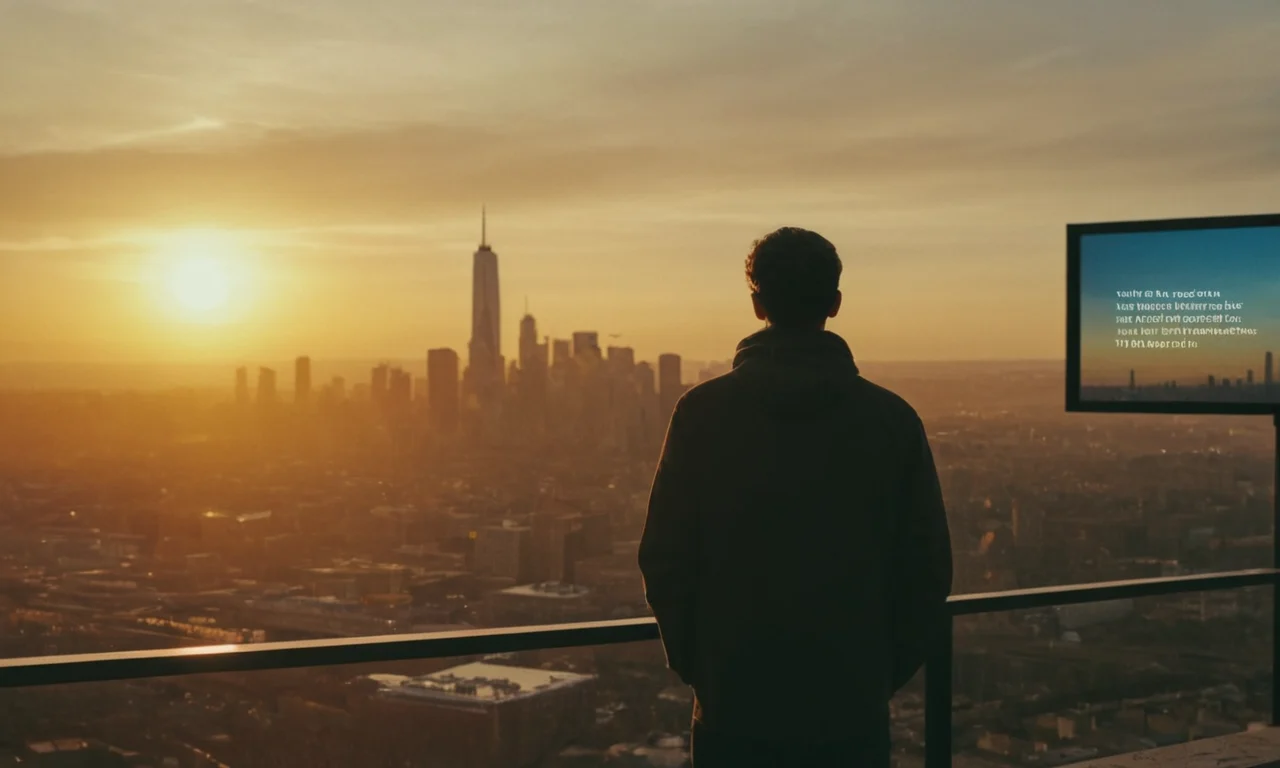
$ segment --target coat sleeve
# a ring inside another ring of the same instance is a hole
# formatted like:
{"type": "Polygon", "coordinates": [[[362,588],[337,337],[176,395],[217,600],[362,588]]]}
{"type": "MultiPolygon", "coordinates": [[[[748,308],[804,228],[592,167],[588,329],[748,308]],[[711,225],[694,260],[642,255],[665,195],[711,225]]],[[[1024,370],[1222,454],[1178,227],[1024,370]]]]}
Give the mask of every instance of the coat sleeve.
{"type": "Polygon", "coordinates": [[[692,658],[697,570],[697,497],[691,452],[687,408],[682,400],[673,413],[651,490],[646,521],[639,549],[639,562],[646,598],[657,620],[669,666],[687,685],[693,682],[692,658]]]}
{"type": "Polygon", "coordinates": [[[892,622],[894,657],[892,680],[893,691],[898,690],[910,680],[922,666],[944,632],[948,632],[946,600],[952,588],[953,565],[950,535],[941,489],[934,460],[923,425],[916,418],[914,422],[904,486],[901,493],[900,517],[895,530],[893,559],[894,567],[892,622]]]}

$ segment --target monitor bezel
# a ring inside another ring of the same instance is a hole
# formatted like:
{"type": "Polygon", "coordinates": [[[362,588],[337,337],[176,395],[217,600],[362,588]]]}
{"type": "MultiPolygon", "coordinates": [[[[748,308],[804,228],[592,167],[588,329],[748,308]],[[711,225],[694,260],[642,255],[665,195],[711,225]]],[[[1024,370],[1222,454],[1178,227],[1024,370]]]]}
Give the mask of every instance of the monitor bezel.
{"type": "Polygon", "coordinates": [[[1081,343],[1080,249],[1082,237],[1089,235],[1269,227],[1280,227],[1280,213],[1167,219],[1067,224],[1067,287],[1066,412],[1231,415],[1260,415],[1280,413],[1280,403],[1221,403],[1182,401],[1160,402],[1096,401],[1082,399],[1080,389],[1081,363],[1081,343]]]}

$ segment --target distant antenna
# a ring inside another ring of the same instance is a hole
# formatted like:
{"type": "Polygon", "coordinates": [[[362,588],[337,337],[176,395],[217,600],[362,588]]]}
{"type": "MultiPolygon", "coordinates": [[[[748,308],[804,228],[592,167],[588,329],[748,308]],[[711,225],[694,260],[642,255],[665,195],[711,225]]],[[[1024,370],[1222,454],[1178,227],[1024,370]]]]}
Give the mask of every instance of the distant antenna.
{"type": "Polygon", "coordinates": [[[529,315],[529,304],[528,297],[526,294],[525,299],[525,316],[529,315]]]}
{"type": "Polygon", "coordinates": [[[487,246],[487,226],[486,207],[482,204],[482,228],[481,247],[487,246]]]}

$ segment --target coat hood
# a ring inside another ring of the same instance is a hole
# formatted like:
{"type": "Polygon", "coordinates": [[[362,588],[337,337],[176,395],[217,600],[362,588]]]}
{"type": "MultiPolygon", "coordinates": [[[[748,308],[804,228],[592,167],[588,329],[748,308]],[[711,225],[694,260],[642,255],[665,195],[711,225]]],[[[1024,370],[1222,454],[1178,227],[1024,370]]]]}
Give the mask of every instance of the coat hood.
{"type": "Polygon", "coordinates": [[[793,418],[810,418],[819,416],[841,406],[848,396],[850,380],[859,377],[859,371],[848,345],[840,336],[828,331],[793,331],[770,327],[745,338],[738,345],[733,364],[734,369],[750,370],[753,379],[759,383],[762,404],[778,415],[793,418]]]}

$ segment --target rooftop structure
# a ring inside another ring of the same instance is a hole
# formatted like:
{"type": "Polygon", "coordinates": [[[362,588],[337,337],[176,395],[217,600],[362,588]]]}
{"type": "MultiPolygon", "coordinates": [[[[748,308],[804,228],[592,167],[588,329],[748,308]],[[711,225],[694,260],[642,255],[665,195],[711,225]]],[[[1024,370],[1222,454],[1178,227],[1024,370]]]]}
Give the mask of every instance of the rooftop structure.
{"type": "Polygon", "coordinates": [[[588,588],[580,585],[555,582],[545,582],[532,584],[515,586],[501,590],[501,594],[507,595],[554,599],[569,599],[584,598],[589,592],[588,588]]]}
{"type": "Polygon", "coordinates": [[[380,686],[379,693],[386,696],[414,698],[440,703],[458,702],[496,704],[515,699],[527,698],[543,692],[577,686],[595,677],[590,675],[476,662],[451,668],[420,677],[411,677],[388,674],[374,674],[366,677],[380,686]]]}

